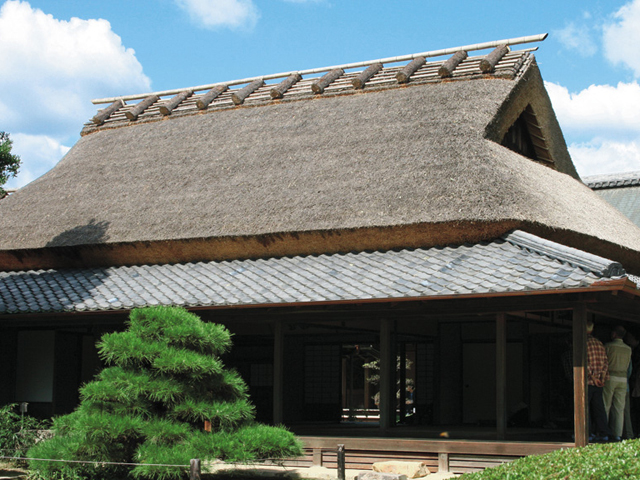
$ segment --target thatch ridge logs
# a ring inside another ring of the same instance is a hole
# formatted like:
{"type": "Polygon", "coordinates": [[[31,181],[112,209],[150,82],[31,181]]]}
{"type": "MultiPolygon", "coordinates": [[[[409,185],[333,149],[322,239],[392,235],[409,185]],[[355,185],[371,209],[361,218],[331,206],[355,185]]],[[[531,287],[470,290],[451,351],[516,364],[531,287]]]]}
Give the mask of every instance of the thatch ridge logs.
{"type": "Polygon", "coordinates": [[[232,100],[235,105],[241,105],[248,96],[264,85],[264,79],[257,79],[231,95],[232,100]]]}
{"type": "Polygon", "coordinates": [[[367,69],[362,72],[356,77],[352,79],[352,85],[357,89],[363,89],[366,82],[370,79],[383,68],[383,63],[377,63],[370,65],[367,69]]]}
{"type": "Polygon", "coordinates": [[[421,67],[426,63],[425,57],[419,56],[414,59],[408,64],[403,67],[402,70],[397,73],[396,76],[398,83],[408,83],[411,76],[421,67]]]}
{"type": "Polygon", "coordinates": [[[175,96],[165,104],[160,106],[159,110],[162,115],[169,115],[181,102],[185,100],[194,93],[191,91],[185,91],[175,96]]]}
{"type": "Polygon", "coordinates": [[[270,90],[270,95],[272,99],[278,99],[283,98],[284,94],[288,90],[295,84],[303,78],[299,73],[294,73],[281,82],[275,86],[270,90]]]}
{"type": "Polygon", "coordinates": [[[219,85],[214,87],[198,99],[196,101],[196,105],[199,110],[203,110],[207,108],[210,103],[216,98],[223,93],[228,89],[228,85],[219,85]]]}
{"type": "Polygon", "coordinates": [[[125,116],[126,116],[128,120],[133,121],[137,119],[140,114],[144,112],[145,109],[152,105],[159,100],[159,96],[154,94],[147,97],[143,100],[137,104],[130,110],[125,112],[125,116]]]}
{"type": "Polygon", "coordinates": [[[480,64],[480,68],[483,73],[491,73],[494,71],[497,64],[502,58],[505,55],[510,51],[509,47],[506,45],[502,45],[497,47],[483,59],[481,60],[480,64]]]}
{"type": "Polygon", "coordinates": [[[115,101],[108,107],[99,111],[92,119],[93,123],[99,126],[105,123],[106,120],[116,111],[125,105],[125,103],[121,98],[115,101]]]}
{"type": "Polygon", "coordinates": [[[324,92],[324,89],[334,81],[344,74],[344,70],[342,68],[338,68],[332,70],[327,73],[321,78],[313,83],[311,86],[312,91],[316,94],[320,94],[324,92]]]}
{"type": "Polygon", "coordinates": [[[460,63],[466,59],[468,55],[466,51],[460,51],[456,53],[439,67],[438,74],[441,78],[450,77],[452,76],[455,69],[460,63]]]}

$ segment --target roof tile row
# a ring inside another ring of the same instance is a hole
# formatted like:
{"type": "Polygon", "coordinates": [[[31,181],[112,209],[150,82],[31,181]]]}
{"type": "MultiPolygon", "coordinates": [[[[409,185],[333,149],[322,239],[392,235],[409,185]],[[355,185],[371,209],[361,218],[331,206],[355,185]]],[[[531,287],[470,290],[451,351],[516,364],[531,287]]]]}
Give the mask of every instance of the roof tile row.
{"type": "Polygon", "coordinates": [[[479,244],[396,251],[358,253],[164,265],[13,272],[0,272],[0,314],[121,310],[154,305],[213,306],[268,305],[316,302],[352,301],[511,292],[587,287],[613,271],[604,265],[608,260],[600,259],[604,270],[593,270],[594,261],[589,254],[583,254],[588,261],[583,265],[569,263],[558,254],[561,246],[522,232],[515,232],[500,239],[479,244]]]}

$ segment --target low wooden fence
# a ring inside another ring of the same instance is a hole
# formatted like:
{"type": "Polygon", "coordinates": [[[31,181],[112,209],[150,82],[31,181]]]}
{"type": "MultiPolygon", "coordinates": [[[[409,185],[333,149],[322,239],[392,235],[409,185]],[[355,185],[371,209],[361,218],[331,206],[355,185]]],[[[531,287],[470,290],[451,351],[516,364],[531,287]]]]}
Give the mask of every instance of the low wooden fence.
{"type": "Polygon", "coordinates": [[[305,449],[305,457],[285,462],[290,466],[308,467],[314,465],[324,466],[328,468],[337,468],[337,446],[341,444],[345,445],[346,459],[346,469],[370,470],[375,462],[390,460],[413,461],[425,462],[431,471],[452,472],[458,474],[479,471],[526,456],[545,453],[564,448],[573,448],[576,444],[557,442],[474,441],[402,439],[398,438],[319,437],[301,436],[305,449]]]}

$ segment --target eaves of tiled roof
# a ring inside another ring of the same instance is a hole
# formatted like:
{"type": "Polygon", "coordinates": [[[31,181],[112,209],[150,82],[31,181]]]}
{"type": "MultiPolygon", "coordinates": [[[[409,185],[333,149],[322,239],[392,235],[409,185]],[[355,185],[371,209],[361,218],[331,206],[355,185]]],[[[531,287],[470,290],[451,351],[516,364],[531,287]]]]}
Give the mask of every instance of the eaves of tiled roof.
{"type": "Polygon", "coordinates": [[[615,207],[640,228],[640,171],[590,176],[583,179],[584,183],[598,194],[602,198],[615,207]]]}
{"type": "Polygon", "coordinates": [[[217,307],[283,305],[334,302],[362,302],[380,300],[420,299],[472,295],[504,295],[528,292],[551,292],[560,290],[589,288],[607,281],[625,279],[626,275],[620,264],[522,232],[516,231],[490,242],[424,249],[378,252],[372,252],[183,264],[6,272],[0,272],[0,315],[30,313],[109,311],[156,305],[179,305],[187,307],[217,307]]]}
{"type": "Polygon", "coordinates": [[[640,171],[636,171],[632,172],[619,173],[611,174],[607,174],[588,176],[583,178],[583,182],[591,189],[596,190],[611,188],[620,188],[634,186],[640,186],[640,171]]]}

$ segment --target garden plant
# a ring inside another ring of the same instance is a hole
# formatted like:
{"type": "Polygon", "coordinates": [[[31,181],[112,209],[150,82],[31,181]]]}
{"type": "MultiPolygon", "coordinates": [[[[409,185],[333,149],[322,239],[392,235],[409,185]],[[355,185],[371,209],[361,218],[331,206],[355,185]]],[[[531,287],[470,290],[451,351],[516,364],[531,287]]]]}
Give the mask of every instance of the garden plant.
{"type": "Polygon", "coordinates": [[[44,429],[48,428],[48,422],[40,420],[25,414],[18,413],[18,404],[11,404],[0,407],[0,456],[7,457],[14,457],[8,463],[22,467],[23,462],[17,459],[24,457],[29,449],[35,444],[44,429]]]}
{"type": "Polygon", "coordinates": [[[618,443],[596,444],[581,448],[563,449],[546,454],[526,457],[479,472],[462,475],[459,480],[609,480],[636,479],[640,478],[640,440],[629,440],[618,443]]]}
{"type": "Polygon", "coordinates": [[[190,459],[234,461],[248,461],[264,458],[280,458],[301,455],[301,445],[292,433],[283,428],[262,425],[254,422],[254,409],[249,401],[246,384],[237,372],[225,368],[220,357],[231,348],[231,334],[222,326],[201,321],[196,315],[176,307],[154,307],[132,310],[126,331],[104,335],[98,345],[100,357],[108,366],[97,375],[96,379],[80,388],[81,401],[74,413],[54,419],[54,437],[37,445],[29,451],[29,458],[95,461],[104,463],[74,463],[30,461],[33,477],[45,479],[122,478],[129,476],[159,480],[187,476],[190,459]],[[105,462],[115,462],[139,464],[134,466],[113,465],[105,462]],[[159,468],[158,464],[175,466],[159,468]]]}

